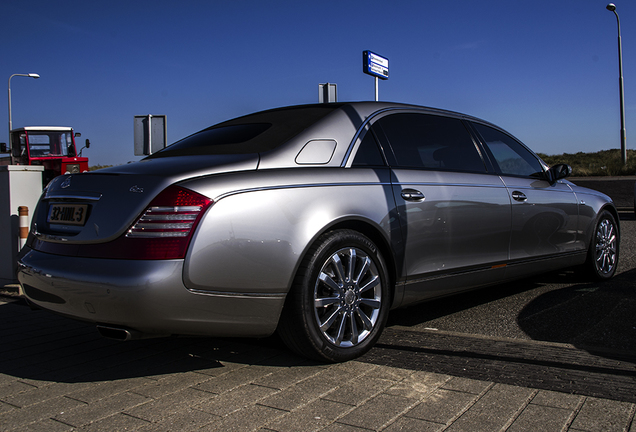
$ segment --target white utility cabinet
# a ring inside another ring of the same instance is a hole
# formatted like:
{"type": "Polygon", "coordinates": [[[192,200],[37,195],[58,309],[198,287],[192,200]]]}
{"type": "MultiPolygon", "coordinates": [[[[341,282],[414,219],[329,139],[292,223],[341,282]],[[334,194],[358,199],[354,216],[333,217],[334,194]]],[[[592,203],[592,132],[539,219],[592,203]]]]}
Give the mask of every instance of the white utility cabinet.
{"type": "Polygon", "coordinates": [[[17,255],[20,249],[19,226],[19,220],[18,207],[23,206],[29,207],[28,222],[30,227],[31,218],[43,189],[43,166],[17,165],[0,166],[0,282],[2,286],[16,282],[17,255]]]}

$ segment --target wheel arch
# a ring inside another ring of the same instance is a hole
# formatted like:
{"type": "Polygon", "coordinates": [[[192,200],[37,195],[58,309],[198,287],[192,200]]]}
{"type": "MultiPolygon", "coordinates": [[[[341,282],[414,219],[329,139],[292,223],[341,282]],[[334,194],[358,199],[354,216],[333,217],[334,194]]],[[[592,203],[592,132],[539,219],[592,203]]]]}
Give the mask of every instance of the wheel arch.
{"type": "Polygon", "coordinates": [[[398,265],[397,260],[389,239],[386,236],[381,228],[371,222],[357,218],[347,218],[334,221],[316,233],[306,246],[299,258],[294,271],[294,280],[298,272],[300,265],[303,261],[311,248],[321,236],[327,232],[344,229],[349,229],[358,232],[367,237],[376,245],[384,260],[388,274],[390,293],[392,297],[391,304],[394,305],[401,300],[402,292],[398,292],[398,265]]]}
{"type": "Polygon", "coordinates": [[[608,203],[599,208],[596,214],[596,217],[593,219],[591,224],[592,228],[588,237],[587,243],[588,248],[593,240],[594,236],[595,228],[599,221],[601,216],[604,211],[608,211],[615,219],[618,231],[619,237],[620,239],[621,231],[619,213],[616,207],[610,203],[608,203]]]}

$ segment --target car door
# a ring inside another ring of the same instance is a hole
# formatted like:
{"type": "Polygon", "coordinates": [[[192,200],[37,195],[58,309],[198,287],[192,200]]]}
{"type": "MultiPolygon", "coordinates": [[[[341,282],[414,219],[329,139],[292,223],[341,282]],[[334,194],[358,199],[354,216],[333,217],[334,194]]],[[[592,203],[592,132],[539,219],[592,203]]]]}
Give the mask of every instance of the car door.
{"type": "Polygon", "coordinates": [[[538,158],[521,143],[501,131],[486,125],[473,123],[482,139],[487,153],[500,173],[510,196],[512,207],[512,226],[510,248],[510,259],[512,263],[530,262],[538,258],[556,258],[573,251],[584,249],[584,245],[577,236],[578,218],[578,206],[575,194],[566,182],[560,181],[551,184],[545,175],[543,166],[538,158]]]}
{"type": "Polygon", "coordinates": [[[372,129],[385,149],[392,169],[392,188],[401,227],[404,247],[405,303],[432,297],[494,281],[498,278],[499,266],[507,260],[510,237],[510,201],[506,189],[498,176],[489,173],[478,149],[461,119],[422,113],[397,113],[384,116],[373,124],[372,129]]]}

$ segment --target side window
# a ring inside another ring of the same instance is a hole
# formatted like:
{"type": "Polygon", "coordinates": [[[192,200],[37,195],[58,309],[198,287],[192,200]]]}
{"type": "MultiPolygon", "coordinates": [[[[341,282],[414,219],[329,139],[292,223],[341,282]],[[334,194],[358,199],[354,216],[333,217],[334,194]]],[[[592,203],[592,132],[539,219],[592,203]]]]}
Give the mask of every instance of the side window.
{"type": "Polygon", "coordinates": [[[380,166],[385,166],[384,158],[381,153],[373,134],[369,129],[363,139],[358,149],[352,164],[353,167],[380,166]]]}
{"type": "Polygon", "coordinates": [[[410,114],[394,114],[382,118],[378,122],[385,134],[395,155],[398,166],[403,167],[422,168],[436,170],[449,170],[484,173],[486,169],[482,159],[471,137],[461,120],[457,119],[433,115],[409,113],[410,114]]]}
{"type": "Polygon", "coordinates": [[[479,124],[474,124],[476,129],[482,137],[486,146],[492,155],[502,174],[520,176],[535,176],[544,171],[539,161],[532,153],[516,140],[501,132],[490,127],[479,124]]]}

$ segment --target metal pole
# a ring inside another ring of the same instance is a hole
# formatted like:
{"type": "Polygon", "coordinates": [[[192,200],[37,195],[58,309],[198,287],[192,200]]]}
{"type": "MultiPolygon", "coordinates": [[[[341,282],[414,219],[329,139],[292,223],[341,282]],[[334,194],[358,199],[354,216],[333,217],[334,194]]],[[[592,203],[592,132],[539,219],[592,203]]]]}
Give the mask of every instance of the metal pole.
{"type": "Polygon", "coordinates": [[[621,143],[621,153],[623,165],[626,165],[627,161],[626,146],[625,112],[624,105],[623,69],[622,64],[622,49],[620,25],[619,15],[616,11],[616,8],[614,4],[610,3],[606,8],[614,13],[617,19],[618,33],[618,48],[619,70],[619,87],[620,109],[620,113],[621,129],[620,133],[621,143]]]}
{"type": "Polygon", "coordinates": [[[152,143],[152,115],[148,115],[147,120],[148,118],[147,127],[148,147],[148,155],[152,155],[152,148],[153,150],[152,143]]]}
{"type": "Polygon", "coordinates": [[[379,79],[376,75],[375,80],[375,99],[376,103],[379,99],[378,97],[379,93],[379,87],[378,85],[379,79]]]}
{"type": "Polygon", "coordinates": [[[12,119],[11,95],[11,88],[10,86],[11,78],[16,75],[12,75],[9,77],[8,86],[8,122],[9,134],[7,143],[8,143],[10,149],[12,148],[11,141],[12,119]]]}
{"type": "Polygon", "coordinates": [[[8,117],[9,135],[9,139],[8,144],[11,149],[11,136],[10,136],[12,128],[12,118],[11,95],[11,89],[10,85],[12,77],[16,76],[31,77],[36,79],[40,77],[39,75],[34,73],[28,74],[13,74],[9,77],[8,84],[8,117]]]}

